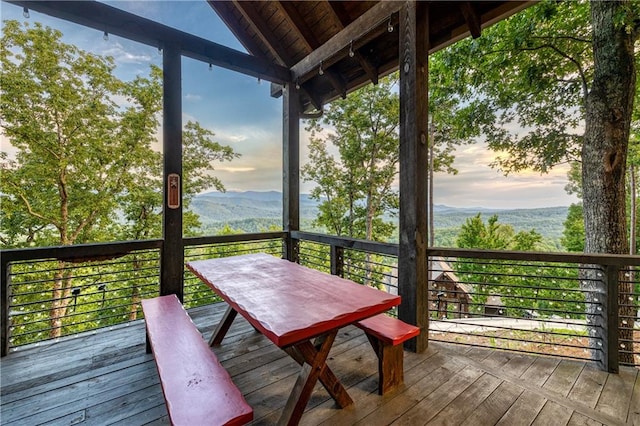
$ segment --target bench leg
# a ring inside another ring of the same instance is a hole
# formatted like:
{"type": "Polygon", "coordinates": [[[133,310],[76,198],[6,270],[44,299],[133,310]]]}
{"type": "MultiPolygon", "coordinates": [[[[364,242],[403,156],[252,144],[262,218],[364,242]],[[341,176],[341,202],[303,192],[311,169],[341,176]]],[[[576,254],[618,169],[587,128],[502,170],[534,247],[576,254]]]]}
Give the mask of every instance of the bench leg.
{"type": "Polygon", "coordinates": [[[148,354],[152,353],[152,349],[150,340],[148,334],[146,334],[146,353],[148,354]]]}
{"type": "Polygon", "coordinates": [[[389,345],[382,343],[374,337],[367,335],[368,338],[378,358],[379,381],[378,386],[378,393],[382,395],[393,390],[402,384],[404,380],[403,372],[403,360],[404,356],[402,344],[394,345],[389,345]]]}

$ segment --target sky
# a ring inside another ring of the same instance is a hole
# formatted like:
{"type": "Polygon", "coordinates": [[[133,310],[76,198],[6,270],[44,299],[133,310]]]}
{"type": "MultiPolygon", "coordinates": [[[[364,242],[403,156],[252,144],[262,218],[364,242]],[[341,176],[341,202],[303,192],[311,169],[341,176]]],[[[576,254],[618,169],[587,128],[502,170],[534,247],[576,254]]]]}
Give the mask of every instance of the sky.
{"type": "MultiPolygon", "coordinates": [[[[216,141],[231,147],[242,156],[232,162],[216,164],[214,173],[229,191],[282,191],[282,99],[271,98],[269,83],[183,57],[182,67],[183,107],[183,123],[191,120],[214,132],[216,141]]],[[[456,176],[437,172],[434,179],[434,203],[457,207],[477,207],[510,209],[566,206],[578,200],[565,192],[567,167],[559,167],[544,176],[534,172],[526,172],[505,176],[489,166],[495,155],[486,149],[482,142],[457,149],[454,167],[459,171],[456,176]]],[[[148,73],[150,65],[162,66],[162,56],[157,49],[110,35],[105,41],[103,33],[32,11],[29,18],[24,18],[22,8],[1,1],[0,12],[2,20],[11,19],[33,23],[38,22],[59,30],[64,34],[63,41],[96,54],[112,56],[116,62],[116,75],[125,81],[148,73]]],[[[139,1],[105,1],[111,5],[241,51],[246,51],[205,1],[139,1]]],[[[301,164],[306,163],[308,135],[301,123],[301,164]]],[[[0,144],[3,151],[12,152],[5,137],[0,135],[0,144]]],[[[301,181],[301,192],[308,192],[315,185],[311,182],[301,181]]],[[[160,128],[157,135],[160,141],[162,132],[160,128]]]]}

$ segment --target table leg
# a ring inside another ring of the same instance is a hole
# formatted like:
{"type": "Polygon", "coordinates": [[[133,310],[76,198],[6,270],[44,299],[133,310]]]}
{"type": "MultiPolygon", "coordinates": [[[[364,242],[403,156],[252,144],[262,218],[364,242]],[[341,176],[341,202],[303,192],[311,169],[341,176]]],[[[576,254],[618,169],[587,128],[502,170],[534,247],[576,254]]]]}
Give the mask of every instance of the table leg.
{"type": "Polygon", "coordinates": [[[222,319],[219,323],[212,335],[209,341],[209,344],[211,347],[219,345],[222,341],[234,320],[237,314],[237,312],[229,305],[222,319]]]}
{"type": "Polygon", "coordinates": [[[309,340],[285,349],[302,367],[300,373],[278,423],[280,425],[297,425],[306,407],[316,383],[319,379],[338,405],[343,408],[353,403],[346,390],[325,362],[337,334],[337,329],[326,334],[320,339],[321,343],[317,349],[309,340]]]}

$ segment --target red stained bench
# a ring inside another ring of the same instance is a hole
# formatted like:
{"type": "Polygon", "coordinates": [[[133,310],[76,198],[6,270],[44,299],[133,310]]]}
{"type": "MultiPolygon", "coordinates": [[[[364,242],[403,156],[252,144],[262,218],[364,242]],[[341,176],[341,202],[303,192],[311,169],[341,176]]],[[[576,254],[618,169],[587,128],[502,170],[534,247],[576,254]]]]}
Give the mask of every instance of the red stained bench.
{"type": "Polygon", "coordinates": [[[403,383],[403,342],[418,335],[421,330],[417,327],[406,323],[398,319],[390,317],[384,314],[380,314],[355,323],[355,325],[365,331],[370,342],[378,358],[379,379],[378,388],[379,395],[382,395],[392,390],[403,383]]]}
{"type": "Polygon", "coordinates": [[[175,295],[169,295],[142,300],[147,333],[147,352],[153,352],[170,419],[173,425],[243,425],[253,420],[253,411],[207,344],[178,299],[175,295]]]}

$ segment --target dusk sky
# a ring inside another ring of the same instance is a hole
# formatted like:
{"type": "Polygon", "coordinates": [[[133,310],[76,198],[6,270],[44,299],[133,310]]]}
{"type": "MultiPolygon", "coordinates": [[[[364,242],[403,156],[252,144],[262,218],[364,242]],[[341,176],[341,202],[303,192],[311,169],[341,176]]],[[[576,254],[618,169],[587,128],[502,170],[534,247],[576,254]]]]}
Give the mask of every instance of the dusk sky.
{"type": "MultiPolygon", "coordinates": [[[[229,191],[281,191],[282,168],[282,99],[271,98],[269,82],[259,82],[254,78],[215,67],[210,70],[208,64],[183,58],[183,122],[196,121],[216,134],[215,139],[220,143],[232,146],[242,156],[228,163],[214,165],[216,174],[229,191]]],[[[544,176],[530,171],[505,177],[498,171],[488,167],[495,155],[485,149],[482,142],[458,149],[454,165],[459,171],[458,175],[435,174],[434,203],[458,207],[525,208],[564,206],[576,201],[575,197],[567,195],[564,190],[567,168],[561,167],[544,176]]],[[[110,35],[107,40],[103,40],[103,33],[31,11],[28,19],[24,19],[22,8],[2,2],[0,12],[3,20],[12,19],[31,23],[38,22],[59,30],[64,34],[63,41],[97,54],[113,56],[117,64],[116,75],[122,79],[129,80],[140,74],[148,74],[150,64],[162,66],[162,58],[157,49],[110,35]]],[[[109,1],[108,4],[241,51],[245,50],[208,4],[202,1],[109,1]]],[[[307,155],[306,144],[308,136],[302,129],[301,163],[306,162],[307,155]]],[[[11,151],[7,139],[1,137],[2,151],[11,151]]],[[[302,182],[302,191],[307,192],[313,187],[313,183],[302,182]]]]}

